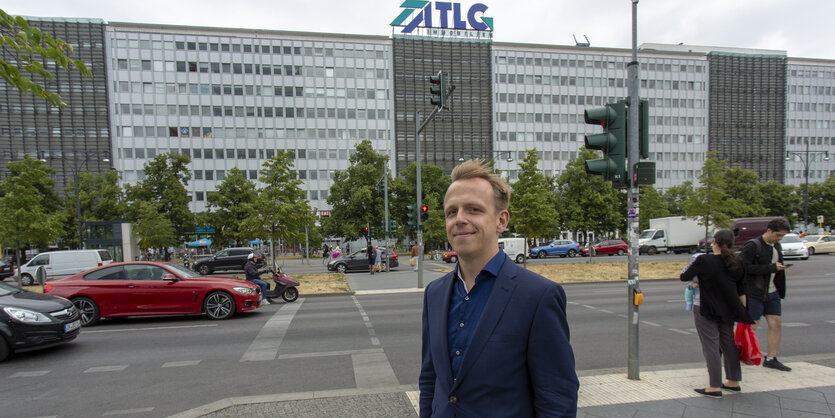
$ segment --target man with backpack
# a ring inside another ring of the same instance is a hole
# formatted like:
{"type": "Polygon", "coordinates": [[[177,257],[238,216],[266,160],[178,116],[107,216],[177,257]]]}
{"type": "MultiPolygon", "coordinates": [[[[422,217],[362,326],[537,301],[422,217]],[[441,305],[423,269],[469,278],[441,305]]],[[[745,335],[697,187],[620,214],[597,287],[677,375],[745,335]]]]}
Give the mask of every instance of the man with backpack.
{"type": "Polygon", "coordinates": [[[783,236],[791,230],[785,218],[771,220],[768,224],[766,232],[761,236],[750,240],[745,244],[739,256],[745,272],[744,282],[747,307],[751,317],[755,322],[752,328],[756,331],[761,316],[765,316],[767,324],[767,354],[762,366],[786,372],[791,371],[789,367],[776,360],[781,338],[781,299],[785,298],[786,292],[786,281],[785,270],[789,267],[783,263],[781,247],[779,243],[783,236]]]}

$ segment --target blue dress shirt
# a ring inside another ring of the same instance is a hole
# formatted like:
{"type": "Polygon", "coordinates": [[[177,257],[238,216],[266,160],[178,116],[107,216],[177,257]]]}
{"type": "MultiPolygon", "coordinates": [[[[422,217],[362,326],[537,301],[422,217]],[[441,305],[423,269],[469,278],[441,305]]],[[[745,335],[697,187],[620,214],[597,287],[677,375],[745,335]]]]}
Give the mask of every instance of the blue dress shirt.
{"type": "Polygon", "coordinates": [[[456,278],[453,285],[449,308],[447,328],[449,354],[453,378],[457,377],[463,358],[495,282],[495,278],[501,270],[507,257],[503,251],[500,251],[492,258],[476,277],[473,287],[468,294],[464,281],[459,274],[457,264],[453,273],[456,278]]]}

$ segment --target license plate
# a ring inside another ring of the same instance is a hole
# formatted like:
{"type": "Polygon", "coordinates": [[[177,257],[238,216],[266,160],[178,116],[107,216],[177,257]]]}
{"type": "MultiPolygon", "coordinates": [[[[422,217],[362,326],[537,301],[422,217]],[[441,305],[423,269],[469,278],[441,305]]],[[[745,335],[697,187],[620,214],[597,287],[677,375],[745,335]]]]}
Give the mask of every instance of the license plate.
{"type": "Polygon", "coordinates": [[[67,324],[66,323],[64,327],[65,329],[65,333],[67,333],[75,330],[81,327],[81,322],[82,321],[78,320],[67,324]]]}

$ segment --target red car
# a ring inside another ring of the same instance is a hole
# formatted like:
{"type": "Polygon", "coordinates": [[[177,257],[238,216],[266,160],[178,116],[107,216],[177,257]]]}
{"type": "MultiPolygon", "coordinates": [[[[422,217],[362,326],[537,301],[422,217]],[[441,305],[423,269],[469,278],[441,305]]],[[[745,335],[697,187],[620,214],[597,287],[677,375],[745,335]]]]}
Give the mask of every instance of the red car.
{"type": "Polygon", "coordinates": [[[149,315],[195,314],[205,313],[210,319],[228,319],[236,313],[252,310],[261,306],[260,287],[250,282],[232,278],[216,277],[205,277],[180,265],[157,262],[127,262],[111,264],[90,270],[62,279],[49,281],[43,291],[50,295],[63,297],[73,302],[81,314],[82,326],[94,325],[100,318],[149,315]]]}
{"type": "Polygon", "coordinates": [[[457,252],[453,251],[447,251],[449,252],[445,252],[442,259],[444,261],[448,263],[456,263],[458,260],[457,252]]]}
{"type": "MultiPolygon", "coordinates": [[[[621,240],[606,240],[608,241],[603,241],[592,246],[592,250],[595,256],[607,254],[610,255],[622,255],[628,252],[628,247],[627,243],[621,240]]],[[[580,250],[582,256],[589,256],[589,247],[582,247],[580,250]]]]}

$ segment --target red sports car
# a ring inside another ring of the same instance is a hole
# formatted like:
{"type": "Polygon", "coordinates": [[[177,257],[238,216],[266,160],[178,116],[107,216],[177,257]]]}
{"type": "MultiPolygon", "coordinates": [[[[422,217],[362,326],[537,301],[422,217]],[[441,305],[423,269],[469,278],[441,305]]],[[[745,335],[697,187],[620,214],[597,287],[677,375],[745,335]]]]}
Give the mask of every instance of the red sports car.
{"type": "Polygon", "coordinates": [[[149,315],[195,314],[205,313],[210,319],[228,319],[236,313],[252,310],[261,306],[260,287],[250,282],[232,278],[202,276],[180,265],[157,262],[127,262],[111,264],[90,270],[65,278],[48,282],[44,289],[45,293],[70,299],[81,313],[82,326],[94,325],[100,318],[149,315]]]}
{"type": "MultiPolygon", "coordinates": [[[[592,246],[595,256],[604,254],[613,255],[622,255],[628,252],[628,244],[621,240],[606,240],[592,246]]],[[[581,256],[589,256],[589,247],[581,247],[581,256]]]]}

